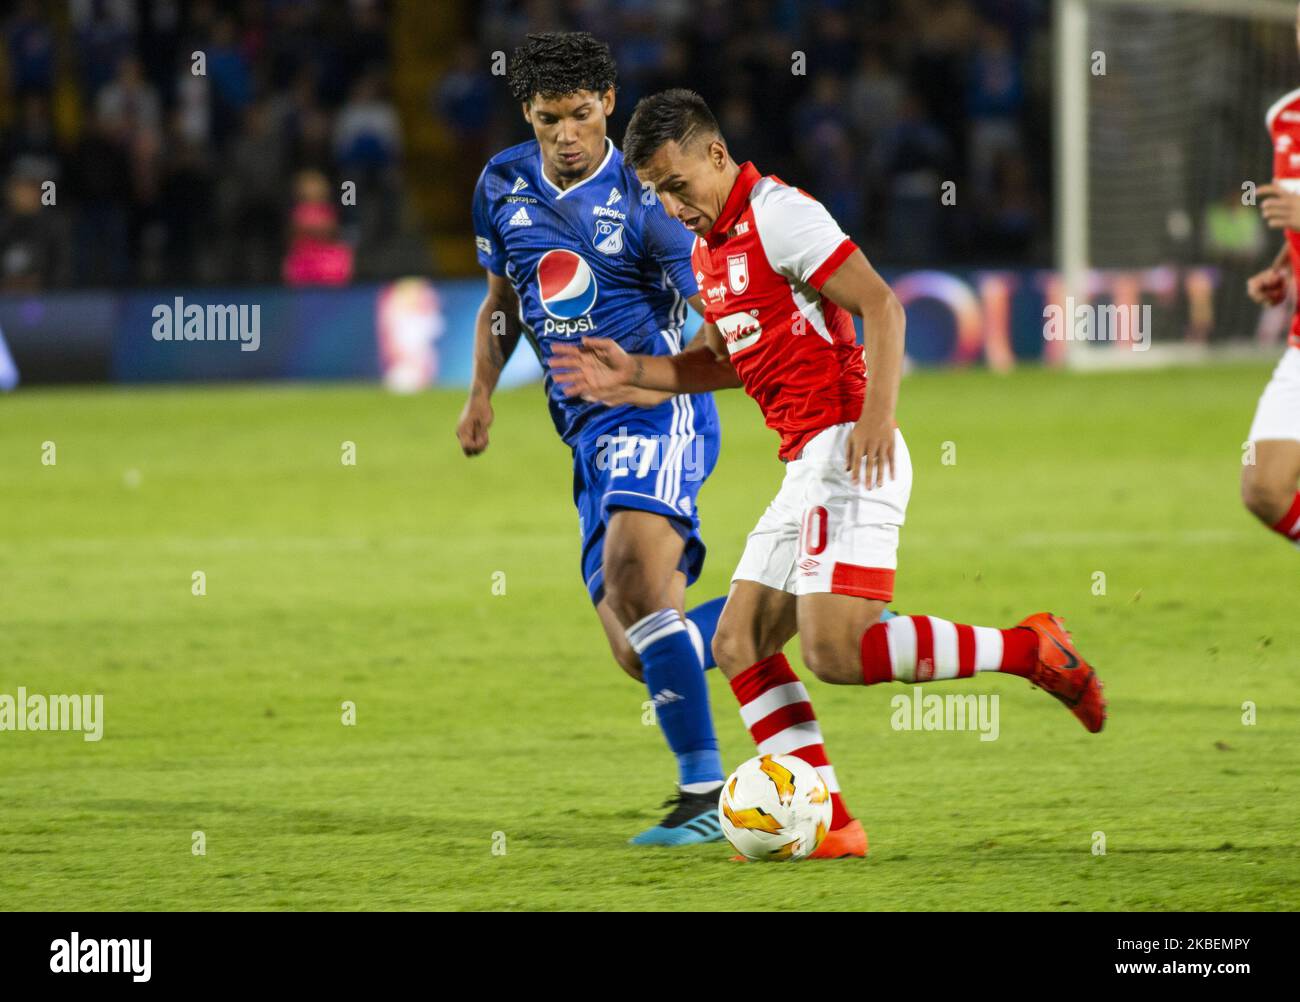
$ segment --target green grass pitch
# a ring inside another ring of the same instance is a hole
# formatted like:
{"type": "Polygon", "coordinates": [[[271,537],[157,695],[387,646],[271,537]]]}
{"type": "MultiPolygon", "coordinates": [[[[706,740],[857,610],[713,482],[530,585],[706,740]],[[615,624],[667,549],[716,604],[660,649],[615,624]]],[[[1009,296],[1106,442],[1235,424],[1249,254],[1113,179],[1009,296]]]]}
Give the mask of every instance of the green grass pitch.
{"type": "MultiPolygon", "coordinates": [[[[1243,441],[1267,368],[1248,366],[1110,375],[919,373],[904,380],[900,417],[916,470],[894,607],[982,625],[1007,625],[1041,608],[1061,612],[1107,684],[1112,719],[1092,737],[1057,702],[1018,679],[986,676],[924,689],[1000,694],[1000,735],[892,730],[890,700],[905,686],[827,687],[804,672],[850,807],[866,822],[872,847],[868,860],[739,866],[723,845],[647,851],[625,845],[671,791],[675,772],[657,729],[642,722],[645,693],[614,666],[580,582],[569,464],[536,387],[500,395],[488,454],[466,461],[453,440],[460,393],[396,397],[366,386],[23,390],[0,403],[0,693],[103,693],[104,739],[94,744],[73,733],[0,732],[0,901],[6,909],[1294,909],[1300,906],[1300,555],[1253,523],[1236,500],[1243,441]],[[194,572],[206,575],[206,595],[191,594],[194,572]],[[344,701],[355,704],[355,726],[343,725],[344,701]],[[55,465],[42,464],[44,442],[55,443],[55,465]]],[[[779,484],[776,442],[747,397],[722,393],[723,458],[700,498],[709,558],[693,601],[723,593],[746,534],[779,484]]],[[[709,673],[724,762],[731,768],[752,752],[724,679],[709,673]]]]}

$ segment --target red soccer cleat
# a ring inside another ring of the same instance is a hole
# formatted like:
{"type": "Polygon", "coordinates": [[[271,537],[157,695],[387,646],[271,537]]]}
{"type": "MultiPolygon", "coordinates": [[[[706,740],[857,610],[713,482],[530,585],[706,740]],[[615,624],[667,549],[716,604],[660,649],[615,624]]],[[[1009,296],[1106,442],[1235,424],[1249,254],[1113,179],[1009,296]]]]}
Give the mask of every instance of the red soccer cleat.
{"type": "Polygon", "coordinates": [[[1106,718],[1106,703],[1102,691],[1102,684],[1093,669],[1077,650],[1062,620],[1053,614],[1044,612],[1030,616],[1017,625],[1033,630],[1039,641],[1038,664],[1027,677],[1031,683],[1054,696],[1070,709],[1090,733],[1101,732],[1106,718]]]}

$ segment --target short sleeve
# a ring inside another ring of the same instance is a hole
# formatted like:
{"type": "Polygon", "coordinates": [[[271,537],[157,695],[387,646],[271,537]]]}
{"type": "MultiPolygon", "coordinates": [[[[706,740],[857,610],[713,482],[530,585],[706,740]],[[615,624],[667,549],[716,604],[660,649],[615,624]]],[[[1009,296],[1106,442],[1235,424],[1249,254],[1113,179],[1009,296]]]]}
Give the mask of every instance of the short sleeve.
{"type": "Polygon", "coordinates": [[[788,278],[810,285],[819,290],[825,282],[857,248],[822,204],[795,188],[769,181],[770,187],[753,199],[753,208],[762,246],[772,268],[788,278]]]}
{"type": "Polygon", "coordinates": [[[642,240],[647,254],[663,267],[673,285],[682,296],[688,298],[696,294],[698,290],[691,259],[695,236],[678,221],[669,217],[663,209],[661,204],[656,198],[644,211],[642,219],[642,240]]]}
{"type": "Polygon", "coordinates": [[[506,260],[505,250],[491,217],[490,204],[486,191],[488,177],[486,168],[476,184],[472,204],[473,223],[477,258],[481,266],[497,276],[505,276],[506,260]]]}

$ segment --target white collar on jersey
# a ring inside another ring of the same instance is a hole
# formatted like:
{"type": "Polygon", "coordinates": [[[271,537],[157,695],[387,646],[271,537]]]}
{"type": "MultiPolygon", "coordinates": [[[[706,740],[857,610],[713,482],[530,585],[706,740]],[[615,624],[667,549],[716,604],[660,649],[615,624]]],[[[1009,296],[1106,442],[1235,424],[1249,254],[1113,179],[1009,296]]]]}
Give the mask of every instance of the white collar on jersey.
{"type": "Polygon", "coordinates": [[[554,192],[556,199],[562,198],[567,194],[581,187],[601,174],[609,163],[615,148],[611,139],[607,136],[605,140],[606,146],[606,155],[597,168],[586,178],[566,188],[562,189],[555,185],[547,176],[541,159],[542,155],[539,146],[539,172],[542,179],[554,192]]]}

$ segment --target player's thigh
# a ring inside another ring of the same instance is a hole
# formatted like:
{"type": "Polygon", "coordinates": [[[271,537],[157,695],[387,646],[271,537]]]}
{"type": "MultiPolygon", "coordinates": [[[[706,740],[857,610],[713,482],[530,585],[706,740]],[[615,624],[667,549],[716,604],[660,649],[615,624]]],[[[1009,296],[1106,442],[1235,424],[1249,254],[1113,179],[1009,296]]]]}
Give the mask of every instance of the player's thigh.
{"type": "Polygon", "coordinates": [[[850,683],[861,681],[860,643],[863,632],[877,621],[893,594],[899,539],[911,493],[912,469],[906,443],[899,431],[895,433],[894,475],[869,490],[852,479],[842,464],[851,426],[835,426],[809,444],[804,457],[813,473],[807,479],[794,590],[799,595],[798,620],[802,654],[808,667],[825,682],[850,683]]]}
{"type": "Polygon", "coordinates": [[[801,654],[806,665],[821,681],[840,684],[856,684],[862,682],[861,659],[861,640],[864,632],[879,621],[887,603],[883,600],[852,595],[824,592],[799,595],[797,602],[797,615],[801,654]]]}
{"type": "Polygon", "coordinates": [[[797,595],[833,594],[888,602],[893,596],[898,546],[912,487],[912,466],[901,432],[895,432],[894,475],[870,490],[854,480],[844,468],[843,458],[852,426],[841,424],[817,437],[805,450],[803,461],[810,465],[803,496],[793,590],[797,595]]]}
{"type": "Polygon", "coordinates": [[[1255,454],[1243,467],[1242,498],[1247,508],[1269,525],[1284,517],[1292,502],[1300,475],[1300,348],[1290,347],[1282,356],[1259,400],[1248,437],[1255,454]]]}
{"type": "Polygon", "coordinates": [[[1247,508],[1269,524],[1275,523],[1286,514],[1294,500],[1300,478],[1300,440],[1273,439],[1252,442],[1254,449],[1254,462],[1243,465],[1242,486],[1242,498],[1247,508]]]}
{"type": "Polygon", "coordinates": [[[607,528],[603,564],[604,584],[611,608],[626,625],[665,606],[663,594],[674,571],[681,569],[693,580],[703,563],[704,550],[698,534],[698,490],[717,458],[718,436],[711,401],[697,408],[693,397],[675,397],[655,409],[621,409],[618,433],[601,435],[591,442],[596,455],[594,476],[600,483],[607,528]]]}
{"type": "Polygon", "coordinates": [[[603,565],[606,599],[612,609],[627,625],[668,605],[673,577],[680,565],[685,545],[682,531],[663,515],[643,510],[617,509],[609,514],[604,543],[603,565]]]}
{"type": "Polygon", "coordinates": [[[734,580],[715,631],[712,648],[715,660],[726,678],[731,678],[763,659],[780,652],[797,631],[796,598],[788,592],[750,580],[734,580]]]}
{"type": "MultiPolygon", "coordinates": [[[[605,633],[612,653],[616,661],[626,674],[638,681],[643,681],[643,672],[639,657],[627,638],[625,630],[605,598],[594,607],[605,633]]],[[[677,570],[672,576],[669,588],[669,604],[680,612],[684,611],[684,599],[686,587],[686,575],[677,570]]]]}

